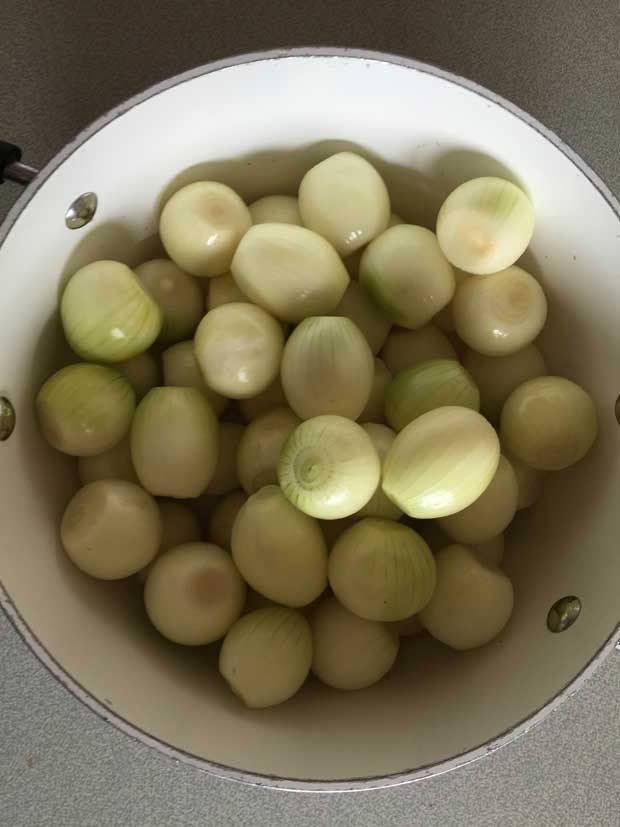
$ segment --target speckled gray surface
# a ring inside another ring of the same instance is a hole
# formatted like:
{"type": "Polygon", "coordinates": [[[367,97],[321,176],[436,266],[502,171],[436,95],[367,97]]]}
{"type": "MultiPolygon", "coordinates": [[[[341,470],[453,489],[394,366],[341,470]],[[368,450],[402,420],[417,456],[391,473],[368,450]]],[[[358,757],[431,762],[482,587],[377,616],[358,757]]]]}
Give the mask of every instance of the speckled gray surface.
{"type": "MultiPolygon", "coordinates": [[[[616,193],[620,193],[620,5],[617,0],[520,0],[437,0],[417,3],[389,0],[380,6],[353,0],[316,0],[311,6],[264,0],[221,2],[170,0],[105,0],[98,4],[80,4],[67,0],[2,0],[0,7],[0,136],[21,143],[28,161],[40,165],[93,118],[131,94],[164,77],[226,54],[284,45],[338,44],[394,51],[430,61],[470,77],[509,98],[554,129],[591,163],[616,193]]],[[[215,779],[161,757],[101,722],[51,678],[0,614],[0,827],[184,827],[196,824],[307,827],[446,827],[470,825],[477,827],[619,827],[620,816],[620,657],[611,657],[583,690],[538,728],[490,758],[438,778],[396,789],[343,795],[303,795],[254,789],[215,779]]],[[[15,186],[0,187],[0,219],[18,194],[15,186]]]]}

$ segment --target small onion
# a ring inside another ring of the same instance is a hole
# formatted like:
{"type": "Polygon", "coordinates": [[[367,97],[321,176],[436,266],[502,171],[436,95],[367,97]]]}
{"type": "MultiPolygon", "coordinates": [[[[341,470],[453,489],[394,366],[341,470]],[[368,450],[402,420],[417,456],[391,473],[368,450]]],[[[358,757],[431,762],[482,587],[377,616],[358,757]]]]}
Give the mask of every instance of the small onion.
{"type": "Polygon", "coordinates": [[[162,353],[162,359],[164,382],[165,386],[182,387],[192,387],[202,392],[218,417],[222,414],[228,404],[229,400],[207,387],[194,352],[194,343],[191,339],[171,346],[162,353]]]}
{"type": "Polygon", "coordinates": [[[278,465],[278,480],[284,495],[299,509],[308,515],[323,519],[338,519],[352,515],[365,505],[373,495],[379,482],[381,470],[380,460],[369,436],[357,423],[339,416],[320,416],[303,422],[293,431],[283,447],[278,465]]]}
{"type": "Polygon", "coordinates": [[[126,361],[115,363],[114,368],[120,372],[128,380],[135,392],[138,400],[142,399],[150,389],[160,384],[159,380],[160,376],[159,368],[155,358],[150,352],[146,351],[126,361]]]}
{"type": "Polygon", "coordinates": [[[162,529],[160,513],[152,497],[135,484],[121,480],[106,479],[91,483],[80,489],[71,500],[64,513],[61,524],[61,539],[63,547],[70,558],[82,571],[96,578],[108,580],[125,578],[139,571],[155,557],[161,541],[162,529]]]}
{"type": "Polygon", "coordinates": [[[513,390],[521,384],[529,379],[547,374],[547,368],[543,357],[536,345],[530,344],[512,354],[505,356],[486,356],[468,349],[463,356],[463,364],[472,376],[480,391],[481,411],[490,421],[496,422],[499,418],[503,404],[513,390]]]}
{"type": "Polygon", "coordinates": [[[349,276],[340,258],[328,241],[310,230],[290,224],[271,223],[254,225],[246,234],[239,245],[231,266],[232,273],[240,289],[249,299],[269,312],[282,321],[296,323],[309,316],[324,314],[334,311],[349,284],[349,276]]]}
{"type": "Polygon", "coordinates": [[[358,418],[361,423],[383,423],[385,419],[384,401],[387,388],[392,380],[392,375],[381,358],[375,358],[374,363],[374,373],[372,386],[369,399],[364,409],[358,418]]]}
{"type": "Polygon", "coordinates": [[[252,219],[252,224],[273,223],[283,223],[297,225],[302,225],[301,215],[299,209],[298,199],[296,197],[284,195],[271,195],[260,198],[248,206],[252,219]]]}
{"type": "Polygon", "coordinates": [[[211,408],[200,392],[193,388],[183,387],[165,387],[152,389],[137,407],[131,431],[131,448],[133,464],[143,487],[154,495],[178,498],[197,497],[204,491],[212,478],[216,467],[218,447],[218,422],[211,408]]]}
{"type": "Polygon", "coordinates": [[[173,548],[161,555],[154,563],[147,577],[144,592],[145,609],[151,622],[163,636],[176,643],[193,646],[205,645],[222,637],[242,613],[246,596],[246,587],[229,554],[219,547],[209,543],[191,542],[173,548]]]}
{"type": "Polygon", "coordinates": [[[250,612],[237,621],[227,634],[220,651],[219,662],[219,671],[236,695],[250,708],[264,708],[282,703],[294,695],[301,687],[309,672],[312,661],[312,635],[308,621],[300,612],[285,607],[269,607],[250,612]]]}
{"type": "Polygon", "coordinates": [[[452,299],[455,289],[455,279],[452,267],[441,251],[434,233],[423,227],[403,224],[390,228],[368,245],[361,259],[359,274],[360,282],[374,303],[395,323],[408,328],[417,329],[429,322],[452,299]]]}
{"type": "Polygon", "coordinates": [[[202,291],[196,280],[185,272],[172,261],[165,259],[154,259],[143,263],[134,268],[134,272],[144,287],[158,304],[162,312],[163,320],[161,331],[158,338],[162,343],[172,343],[192,336],[203,315],[204,299],[202,291]]]}
{"type": "Polygon", "coordinates": [[[284,342],[282,329],[276,320],[259,307],[248,303],[229,303],[216,308],[205,315],[196,332],[194,343],[196,358],[208,386],[221,395],[236,399],[252,397],[265,390],[278,375],[284,342]]]}
{"type": "Polygon", "coordinates": [[[459,285],[454,298],[453,309],[456,330],[460,338],[475,351],[488,356],[505,356],[516,352],[532,342],[538,335],[545,324],[547,313],[547,304],[544,292],[538,282],[523,269],[513,266],[501,272],[490,275],[471,276],[459,285]]]}
{"type": "Polygon", "coordinates": [[[400,372],[395,376],[387,390],[385,398],[385,418],[395,431],[400,431],[417,417],[434,409],[445,406],[460,406],[479,411],[480,394],[472,378],[459,362],[452,360],[438,359],[424,362],[400,372]]]}
{"type": "Polygon", "coordinates": [[[46,440],[59,451],[75,456],[95,456],[108,450],[118,443],[127,433],[130,427],[135,408],[135,394],[128,381],[116,370],[98,365],[81,363],[64,367],[46,380],[36,397],[35,406],[41,431],[46,440]]]}
{"type": "Polygon", "coordinates": [[[282,447],[292,432],[300,424],[300,420],[289,408],[278,408],[256,418],[245,430],[239,444],[237,452],[237,472],[240,483],[248,494],[252,494],[264,486],[277,483],[277,467],[282,447]]]}
{"type": "Polygon", "coordinates": [[[353,322],[345,317],[322,316],[305,319],[293,331],[284,348],[281,366],[281,381],[287,401],[295,413],[303,419],[326,414],[332,414],[354,419],[359,417],[369,400],[374,377],[374,360],[367,341],[353,322]]]}
{"type": "Polygon", "coordinates": [[[370,620],[389,621],[403,620],[416,613],[428,603],[435,587],[435,560],[427,544],[414,530],[392,520],[368,518],[361,520],[342,534],[331,551],[329,559],[329,583],[335,595],[344,606],[359,616],[370,620]]]}
{"type": "Polygon", "coordinates": [[[521,190],[509,181],[494,177],[482,177],[465,182],[455,189],[444,202],[439,211],[437,219],[437,235],[443,252],[453,264],[470,273],[481,274],[495,273],[513,265],[526,249],[532,237],[534,226],[534,213],[532,203],[521,190]]]}
{"type": "Polygon", "coordinates": [[[449,406],[433,410],[417,418],[398,434],[385,460],[383,470],[383,489],[387,496],[409,516],[420,519],[435,518],[450,515],[462,510],[476,500],[488,486],[497,469],[500,453],[498,437],[491,425],[478,413],[464,407],[449,406]]]}
{"type": "Polygon", "coordinates": [[[517,480],[518,492],[517,510],[525,509],[533,505],[541,497],[547,475],[547,472],[535,469],[525,464],[509,453],[508,458],[513,468],[517,480]]]}
{"type": "Polygon", "coordinates": [[[471,548],[477,557],[487,566],[500,566],[503,560],[505,545],[503,533],[484,542],[475,544],[471,548]]]}
{"type": "Polygon", "coordinates": [[[328,239],[340,254],[346,256],[368,243],[387,228],[391,216],[389,195],[383,179],[372,165],[362,157],[354,153],[346,151],[335,154],[314,166],[304,175],[299,188],[299,207],[304,225],[328,239]]]}
{"type": "Polygon", "coordinates": [[[262,415],[276,408],[287,407],[287,403],[279,376],[278,378],[259,394],[250,398],[239,400],[239,407],[246,422],[250,422],[262,415]]]}
{"type": "Polygon", "coordinates": [[[381,357],[392,374],[395,375],[402,370],[432,359],[449,359],[454,360],[458,358],[455,350],[449,339],[436,327],[432,323],[415,330],[392,329],[381,352],[381,357]]]}
{"type": "Polygon", "coordinates": [[[191,275],[205,277],[220,276],[227,272],[238,244],[251,225],[252,221],[248,208],[236,192],[226,185],[210,181],[202,181],[185,186],[175,193],[166,203],[161,214],[159,229],[162,242],[170,258],[191,275]]]}
{"type": "MultiPolygon", "coordinates": [[[[376,490],[369,502],[354,516],[359,517],[374,517],[395,520],[399,520],[403,513],[384,493],[379,482],[376,490]]],[[[382,464],[396,436],[393,430],[385,425],[373,423],[367,423],[362,426],[371,439],[382,464]]]]}
{"type": "Polygon", "coordinates": [[[144,288],[132,270],[124,264],[114,261],[97,261],[78,270],[67,283],[61,299],[60,310],[64,332],[70,346],[82,359],[107,362],[120,362],[131,358],[147,350],[159,335],[162,325],[162,313],[156,302],[144,288]]]}
{"type": "Polygon", "coordinates": [[[218,448],[217,463],[211,480],[205,491],[205,495],[216,496],[227,494],[238,488],[240,482],[237,471],[237,452],[245,427],[239,423],[223,422],[219,424],[218,435],[218,448]]]}
{"type": "Polygon", "coordinates": [[[78,474],[82,485],[104,479],[118,479],[135,483],[139,482],[132,462],[129,435],[125,435],[121,441],[103,453],[92,456],[78,457],[78,474]]]}
{"type": "Polygon", "coordinates": [[[309,604],[321,594],[327,585],[327,549],[320,527],[317,521],[298,510],[284,497],[279,487],[275,485],[268,485],[253,494],[241,508],[233,526],[231,548],[233,559],[245,581],[255,590],[277,603],[293,607],[299,607],[309,604]]]}
{"type": "MultiPolygon", "coordinates": [[[[455,325],[453,315],[453,301],[444,306],[440,312],[433,317],[433,324],[446,333],[454,333],[455,329],[455,325]]],[[[459,284],[471,274],[467,273],[453,266],[455,281],[455,288],[458,288],[459,284]]]]}
{"type": "MultiPolygon", "coordinates": [[[[352,279],[357,279],[359,275],[359,267],[365,247],[361,247],[350,254],[346,254],[344,261],[345,266],[349,274],[352,279]]],[[[387,228],[405,223],[404,219],[403,219],[395,213],[392,213],[387,228]]]]}
{"type": "Polygon", "coordinates": [[[538,470],[561,470],[577,462],[585,456],[596,439],[598,429],[596,409],[591,398],[580,386],[565,378],[554,376],[544,376],[526,381],[512,392],[506,401],[501,416],[501,437],[509,452],[527,465],[538,470]]]}
{"type": "Polygon", "coordinates": [[[500,456],[499,462],[494,477],[479,498],[466,508],[454,514],[442,518],[438,521],[442,528],[455,542],[469,545],[485,542],[502,533],[513,519],[517,509],[518,493],[517,479],[511,464],[504,456],[500,456]]]}
{"type": "Polygon", "coordinates": [[[465,650],[484,645],[497,636],[507,623],[512,612],[514,600],[513,587],[508,577],[496,566],[491,567],[484,565],[472,550],[460,545],[451,545],[439,552],[435,557],[437,568],[437,585],[432,598],[419,616],[424,626],[436,639],[457,650],[465,650]]]}
{"type": "Polygon", "coordinates": [[[224,304],[239,302],[247,302],[247,298],[238,287],[232,275],[228,273],[208,281],[208,293],[206,305],[207,312],[224,304]]]}
{"type": "Polygon", "coordinates": [[[312,620],[313,651],[312,672],[324,683],[339,690],[353,690],[367,687],[379,681],[393,666],[399,650],[399,639],[394,630],[387,624],[361,618],[351,612],[332,598],[322,602],[313,613],[312,620]]]}
{"type": "Polygon", "coordinates": [[[349,318],[359,329],[366,339],[373,353],[377,354],[384,344],[392,325],[390,320],[374,305],[358,282],[352,281],[347,288],[340,302],[334,311],[334,315],[349,318]]]}
{"type": "Polygon", "coordinates": [[[239,490],[231,493],[226,496],[215,505],[209,520],[209,540],[222,548],[230,550],[233,524],[240,509],[247,499],[245,492],[239,490]]]}
{"type": "MultiPolygon", "coordinates": [[[[163,500],[158,502],[162,525],[162,535],[160,545],[156,557],[177,546],[187,543],[200,541],[201,537],[201,531],[199,521],[195,513],[185,504],[179,502],[163,500]]],[[[139,580],[144,584],[154,561],[137,573],[139,580]]]]}

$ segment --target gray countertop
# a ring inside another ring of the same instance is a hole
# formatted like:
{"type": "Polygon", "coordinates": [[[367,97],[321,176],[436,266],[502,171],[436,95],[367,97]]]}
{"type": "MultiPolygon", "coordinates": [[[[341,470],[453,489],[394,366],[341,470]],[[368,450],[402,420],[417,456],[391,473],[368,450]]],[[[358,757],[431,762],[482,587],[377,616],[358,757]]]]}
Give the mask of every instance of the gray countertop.
{"type": "MultiPolygon", "coordinates": [[[[354,0],[316,0],[309,6],[278,0],[226,1],[142,0],[80,4],[66,0],[2,0],[0,7],[0,137],[22,144],[27,162],[40,166],[81,128],[110,107],[156,81],[209,60],[237,52],[288,45],[348,45],[402,53],[437,64],[467,76],[513,100],[567,140],[620,195],[620,5],[617,0],[494,0],[384,1],[381,6],[354,0]]],[[[620,817],[620,656],[610,658],[581,692],[532,732],[489,758],[441,777],[390,790],[342,795],[292,794],[251,788],[212,778],[151,751],[99,720],[51,677],[0,613],[1,678],[0,683],[0,827],[178,827],[197,824],[307,827],[413,827],[491,826],[518,827],[619,827],[620,817]]],[[[0,219],[19,192],[8,183],[0,188],[0,219]]]]}

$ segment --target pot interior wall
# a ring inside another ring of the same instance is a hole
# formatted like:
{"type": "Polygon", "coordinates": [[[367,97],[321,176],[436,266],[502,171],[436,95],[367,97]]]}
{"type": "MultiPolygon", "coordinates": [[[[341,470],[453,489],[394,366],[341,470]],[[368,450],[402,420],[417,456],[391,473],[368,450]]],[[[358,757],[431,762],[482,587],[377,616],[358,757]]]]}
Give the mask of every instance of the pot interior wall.
{"type": "Polygon", "coordinates": [[[0,448],[0,577],[20,614],[57,662],[90,693],[137,727],[189,753],[240,769],[295,778],[338,779],[394,773],[444,760],[491,739],[535,711],[573,679],[603,643],[618,620],[619,431],[613,408],[619,392],[620,222],[609,205],[578,168],[545,137],[506,110],[474,92],[425,72],[370,59],[300,56],[251,62],[193,78],[136,105],[90,137],[45,181],[17,219],[0,250],[0,392],[12,400],[19,416],[16,431],[0,448]],[[118,258],[132,265],[158,251],[155,235],[159,209],[166,196],[186,182],[209,177],[229,183],[249,199],[272,192],[294,193],[302,173],[312,163],[342,146],[354,146],[379,164],[392,191],[394,208],[408,220],[431,225],[442,194],[464,179],[481,174],[504,174],[524,185],[535,203],[538,224],[525,266],[541,279],[549,299],[551,315],[541,344],[552,370],[582,383],[597,401],[601,436],[589,457],[571,470],[551,477],[541,503],[520,516],[506,558],[516,589],[516,613],[501,637],[483,649],[461,655],[424,639],[406,644],[396,670],[381,684],[359,693],[339,693],[312,682],[293,700],[275,709],[256,712],[243,709],[216,674],[216,649],[183,650],[164,643],[145,623],[136,583],[97,583],[71,567],[57,544],[59,516],[76,485],[74,463],[50,450],[39,437],[32,413],[33,396],[44,377],[70,357],[63,347],[55,308],[63,282],[78,267],[97,258],[118,258]],[[561,635],[546,629],[546,613],[556,598],[576,594],[584,605],[578,622],[561,635]],[[100,205],[94,223],[78,232],[64,228],[64,211],[77,194],[95,190],[100,205]]]}

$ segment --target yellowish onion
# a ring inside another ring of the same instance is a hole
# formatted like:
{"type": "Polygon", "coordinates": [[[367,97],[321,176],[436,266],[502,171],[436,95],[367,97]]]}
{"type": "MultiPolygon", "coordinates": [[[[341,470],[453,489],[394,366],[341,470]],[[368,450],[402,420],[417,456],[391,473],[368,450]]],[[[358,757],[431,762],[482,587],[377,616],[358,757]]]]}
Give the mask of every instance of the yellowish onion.
{"type": "Polygon", "coordinates": [[[248,494],[252,494],[264,486],[277,483],[277,467],[282,447],[294,429],[299,425],[301,420],[288,408],[277,408],[256,418],[245,430],[238,445],[237,456],[237,472],[240,483],[248,494]]]}
{"type": "Polygon", "coordinates": [[[118,479],[135,483],[139,482],[132,462],[129,435],[126,435],[123,439],[111,448],[97,455],[78,458],[78,475],[83,486],[101,479],[118,479]]]}
{"type": "MultiPolygon", "coordinates": [[[[383,493],[380,481],[375,492],[369,501],[355,516],[359,518],[366,517],[372,517],[397,520],[402,516],[402,511],[383,493]]],[[[375,423],[368,423],[361,426],[371,439],[381,463],[383,462],[394,440],[396,435],[392,429],[384,425],[375,423]]]]}
{"type": "Polygon", "coordinates": [[[260,198],[248,206],[252,219],[252,224],[271,223],[286,223],[296,225],[302,225],[301,215],[299,209],[298,198],[285,195],[271,195],[260,198]]]}
{"type": "Polygon", "coordinates": [[[219,423],[217,461],[213,475],[205,491],[206,495],[217,496],[227,494],[238,488],[240,483],[237,471],[237,452],[244,430],[244,426],[237,423],[227,422],[219,423]]]}
{"type": "Polygon", "coordinates": [[[406,330],[394,327],[389,334],[380,356],[393,376],[402,370],[432,359],[458,359],[455,349],[445,334],[431,323],[416,330],[406,330]]]}
{"type": "Polygon", "coordinates": [[[162,525],[162,533],[160,545],[155,558],[150,564],[138,572],[138,579],[144,583],[156,558],[172,548],[187,543],[201,541],[201,531],[198,518],[189,506],[179,502],[162,500],[158,502],[162,525]]]}
{"type": "Polygon", "coordinates": [[[230,550],[233,524],[240,509],[247,499],[245,492],[238,490],[227,495],[216,504],[210,516],[209,523],[209,540],[224,549],[230,550]]]}
{"type": "Polygon", "coordinates": [[[334,311],[334,315],[349,318],[359,329],[367,340],[373,354],[377,354],[384,344],[392,325],[390,320],[375,306],[357,281],[351,281],[340,302],[334,311]]]}
{"type": "Polygon", "coordinates": [[[202,290],[194,278],[186,273],[172,261],[165,259],[154,259],[139,265],[133,270],[143,286],[158,304],[162,312],[163,320],[158,340],[165,343],[173,343],[192,336],[203,314],[204,300],[202,290]]]}
{"type": "Polygon", "coordinates": [[[251,422],[259,416],[277,408],[287,407],[287,403],[279,376],[265,390],[255,396],[245,399],[239,400],[239,407],[246,422],[251,422]]]}
{"type": "Polygon", "coordinates": [[[148,391],[160,384],[159,378],[160,374],[159,367],[155,358],[150,352],[146,351],[123,362],[115,363],[114,368],[120,372],[129,382],[134,390],[138,400],[142,399],[148,391]]]}
{"type": "Polygon", "coordinates": [[[384,403],[386,391],[392,379],[392,375],[381,358],[375,358],[374,363],[374,373],[372,386],[369,399],[364,409],[358,418],[359,423],[375,423],[379,424],[384,423],[385,419],[384,403]]]}
{"type": "Polygon", "coordinates": [[[208,286],[208,292],[206,306],[207,312],[224,304],[236,302],[247,302],[247,298],[239,288],[232,275],[228,273],[216,278],[209,279],[208,286]]]}
{"type": "Polygon", "coordinates": [[[223,413],[230,401],[226,398],[207,387],[194,352],[194,343],[191,339],[171,346],[162,353],[162,359],[164,382],[165,386],[180,387],[191,387],[200,391],[205,397],[218,417],[223,413]]]}

